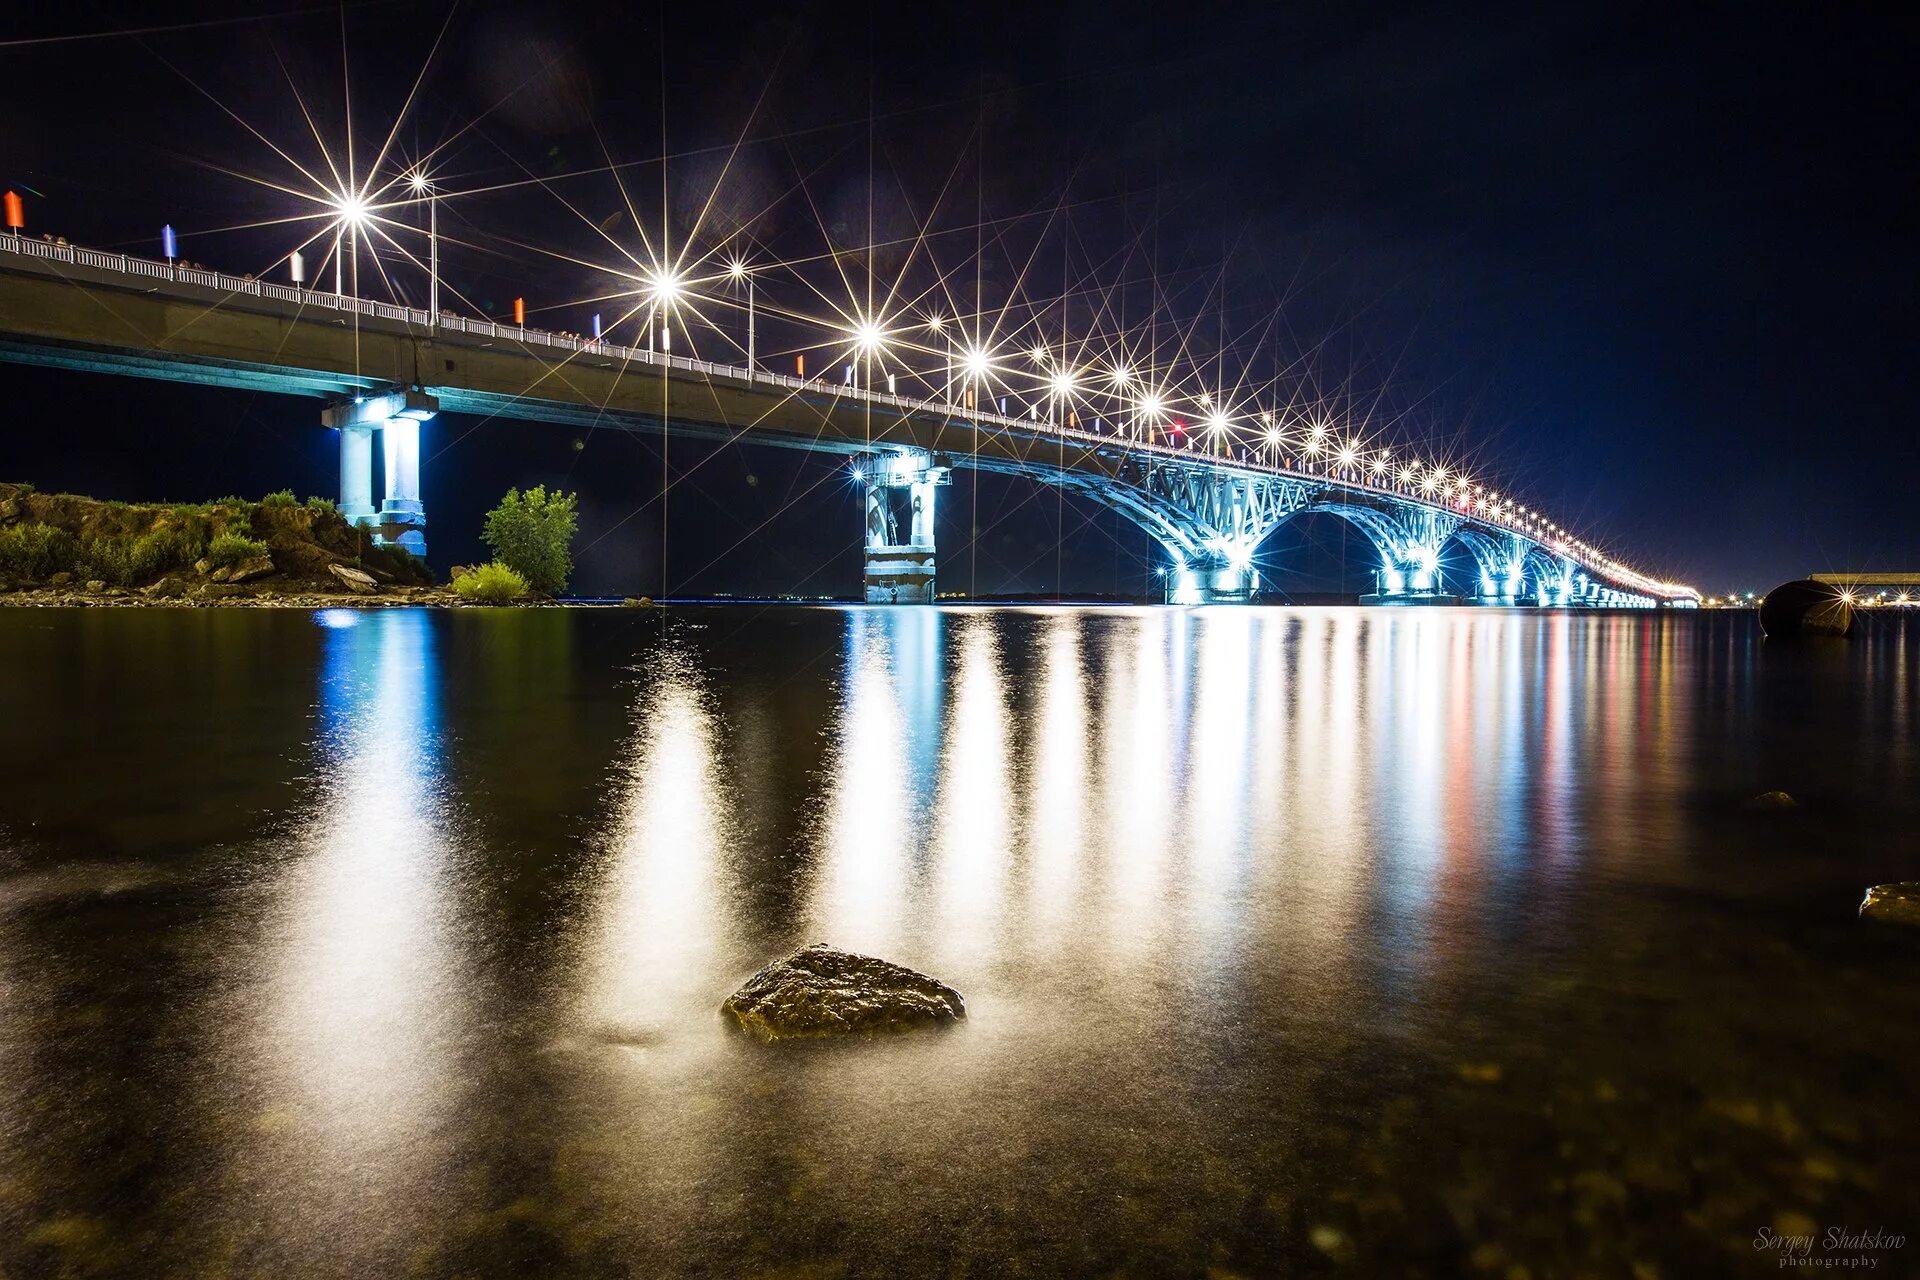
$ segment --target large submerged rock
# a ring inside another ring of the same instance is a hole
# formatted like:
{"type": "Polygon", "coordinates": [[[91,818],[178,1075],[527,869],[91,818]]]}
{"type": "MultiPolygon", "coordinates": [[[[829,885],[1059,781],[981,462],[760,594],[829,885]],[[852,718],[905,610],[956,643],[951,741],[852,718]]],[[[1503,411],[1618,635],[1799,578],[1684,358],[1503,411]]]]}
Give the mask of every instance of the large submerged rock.
{"type": "Polygon", "coordinates": [[[881,959],[839,951],[825,944],[816,944],[761,969],[723,1003],[722,1010],[746,1033],[767,1041],[854,1035],[867,1037],[950,1023],[965,1016],[963,998],[957,990],[927,975],[881,959]]]}
{"type": "Polygon", "coordinates": [[[1859,910],[1860,917],[1890,923],[1920,925],[1920,881],[1905,881],[1872,886],[1867,890],[1859,910]]]}

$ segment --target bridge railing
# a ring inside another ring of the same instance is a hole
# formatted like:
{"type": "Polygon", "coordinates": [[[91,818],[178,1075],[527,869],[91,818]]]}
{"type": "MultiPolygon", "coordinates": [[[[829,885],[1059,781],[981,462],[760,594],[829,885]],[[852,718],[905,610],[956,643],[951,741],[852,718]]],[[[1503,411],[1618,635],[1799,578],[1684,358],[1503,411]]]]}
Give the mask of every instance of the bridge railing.
{"type": "Polygon", "coordinates": [[[1332,466],[1318,472],[1260,458],[1258,451],[1238,458],[1194,447],[1192,439],[1182,447],[949,404],[933,396],[917,397],[680,356],[545,330],[442,312],[436,317],[421,309],[210,270],[14,235],[0,235],[0,251],[139,277],[188,284],[235,296],[252,296],[402,322],[414,326],[514,341],[524,346],[603,355],[631,363],[814,393],[822,390],[902,412],[955,415],[994,432],[1028,435],[1040,433],[1093,448],[1120,448],[1180,465],[1228,466],[1242,471],[1335,486],[1349,491],[1378,494],[1448,512],[1454,516],[1545,545],[1587,568],[1656,595],[1674,595],[1677,589],[1615,564],[1598,566],[1577,550],[1488,510],[1456,505],[1395,482],[1391,473],[1378,483],[1365,474],[1337,474],[1332,466]]]}

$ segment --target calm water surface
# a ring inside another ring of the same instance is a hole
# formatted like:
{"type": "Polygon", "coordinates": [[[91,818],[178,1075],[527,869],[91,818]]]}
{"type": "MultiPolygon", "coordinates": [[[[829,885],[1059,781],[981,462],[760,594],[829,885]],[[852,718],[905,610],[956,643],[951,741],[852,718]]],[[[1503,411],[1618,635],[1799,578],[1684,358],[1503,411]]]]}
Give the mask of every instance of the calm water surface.
{"type": "Polygon", "coordinates": [[[1795,650],[1766,645],[1745,616],[1571,616],[1507,611],[716,609],[657,611],[0,611],[0,1270],[7,1276],[1243,1274],[1719,1275],[1774,1270],[1758,1230],[1839,1225],[1906,1234],[1879,1274],[1920,1272],[1920,936],[1854,920],[1865,884],[1920,875],[1920,629],[1795,650]],[[887,955],[961,987],[971,1015],[955,1032],[861,1044],[767,1048],[726,1033],[716,1005],[763,961],[815,940],[887,955]],[[1749,812],[1745,798],[1778,787],[1801,798],[1796,813],[1749,812]]]}

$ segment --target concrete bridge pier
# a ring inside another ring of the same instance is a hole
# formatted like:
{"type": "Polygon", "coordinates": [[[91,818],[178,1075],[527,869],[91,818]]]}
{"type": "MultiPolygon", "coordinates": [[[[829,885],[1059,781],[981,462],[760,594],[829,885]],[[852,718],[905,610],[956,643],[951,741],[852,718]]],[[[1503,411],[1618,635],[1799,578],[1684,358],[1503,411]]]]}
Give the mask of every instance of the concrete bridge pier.
{"type": "Polygon", "coordinates": [[[374,425],[350,421],[340,427],[340,466],[339,507],[342,514],[352,525],[369,525],[375,523],[375,509],[372,502],[374,425]]]}
{"type": "Polygon", "coordinates": [[[935,525],[937,488],[951,483],[951,470],[944,460],[917,449],[871,456],[856,464],[858,476],[866,491],[864,599],[875,604],[932,603],[936,598],[936,562],[935,525]],[[900,540],[901,522],[896,508],[901,497],[906,498],[906,540],[900,540]]]}
{"type": "Polygon", "coordinates": [[[329,405],[322,413],[323,424],[340,432],[341,458],[339,506],[348,522],[373,528],[376,543],[399,546],[414,556],[426,555],[424,506],[420,494],[420,427],[437,413],[438,403],[434,397],[415,390],[402,389],[381,393],[362,393],[329,405]],[[382,437],[385,499],[376,512],[372,496],[373,434],[378,431],[382,437]]]}
{"type": "Polygon", "coordinates": [[[1379,590],[1370,600],[1383,603],[1441,597],[1446,593],[1437,548],[1419,547],[1387,559],[1378,575],[1379,590]]]}
{"type": "Polygon", "coordinates": [[[1258,572],[1249,565],[1238,564],[1226,558],[1177,562],[1166,575],[1166,602],[1177,605],[1244,603],[1251,601],[1258,587],[1258,572]]]}

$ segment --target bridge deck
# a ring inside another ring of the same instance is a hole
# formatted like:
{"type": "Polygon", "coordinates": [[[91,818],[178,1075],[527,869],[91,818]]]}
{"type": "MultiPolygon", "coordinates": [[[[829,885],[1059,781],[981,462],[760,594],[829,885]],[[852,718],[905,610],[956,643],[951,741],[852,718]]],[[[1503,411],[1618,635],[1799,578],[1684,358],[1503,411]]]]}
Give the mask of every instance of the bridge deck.
{"type": "MultiPolygon", "coordinates": [[[[1489,512],[1464,511],[1391,483],[1279,466],[1257,457],[1232,457],[961,408],[943,403],[640,350],[517,326],[407,308],[70,246],[0,236],[0,360],[301,395],[334,397],[399,385],[423,388],[456,413],[628,430],[667,428],[676,434],[854,455],[898,446],[944,455],[954,465],[1017,473],[1039,472],[1079,488],[1117,483],[1144,467],[1299,481],[1341,504],[1394,504],[1431,509],[1494,535],[1541,539],[1489,512]]],[[[1695,593],[1596,562],[1570,547],[1558,549],[1597,579],[1675,598],[1695,593]]]]}

